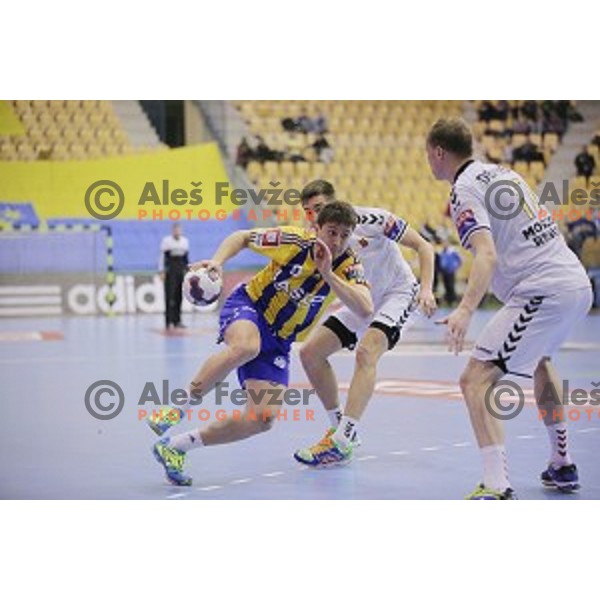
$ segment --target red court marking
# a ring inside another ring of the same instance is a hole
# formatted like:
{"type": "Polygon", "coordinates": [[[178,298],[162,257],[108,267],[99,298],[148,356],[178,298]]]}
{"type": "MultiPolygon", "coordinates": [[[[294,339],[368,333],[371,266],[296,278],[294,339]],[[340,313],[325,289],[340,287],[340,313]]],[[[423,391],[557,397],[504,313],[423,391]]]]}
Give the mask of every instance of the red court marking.
{"type": "MultiPolygon", "coordinates": [[[[434,381],[395,379],[386,379],[377,381],[374,393],[380,395],[403,397],[417,397],[430,398],[442,400],[464,400],[457,382],[434,381]]],[[[535,404],[533,389],[527,389],[523,388],[526,403],[535,404]]],[[[307,389],[312,387],[306,383],[294,383],[289,386],[290,388],[307,389]]],[[[349,382],[339,382],[338,386],[340,391],[347,392],[350,386],[349,382]]]]}
{"type": "Polygon", "coordinates": [[[40,341],[52,341],[63,340],[64,336],[61,332],[55,331],[5,331],[0,333],[0,342],[17,342],[40,341]]]}

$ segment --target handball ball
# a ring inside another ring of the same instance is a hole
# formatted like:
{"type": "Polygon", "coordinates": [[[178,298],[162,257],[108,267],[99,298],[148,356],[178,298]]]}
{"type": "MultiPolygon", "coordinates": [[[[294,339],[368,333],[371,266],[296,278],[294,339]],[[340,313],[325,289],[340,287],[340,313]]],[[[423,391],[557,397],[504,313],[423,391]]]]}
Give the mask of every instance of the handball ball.
{"type": "Polygon", "coordinates": [[[185,276],[183,283],[183,295],[192,305],[201,307],[210,305],[217,301],[221,293],[222,287],[222,279],[217,271],[203,268],[193,271],[189,271],[185,276]]]}

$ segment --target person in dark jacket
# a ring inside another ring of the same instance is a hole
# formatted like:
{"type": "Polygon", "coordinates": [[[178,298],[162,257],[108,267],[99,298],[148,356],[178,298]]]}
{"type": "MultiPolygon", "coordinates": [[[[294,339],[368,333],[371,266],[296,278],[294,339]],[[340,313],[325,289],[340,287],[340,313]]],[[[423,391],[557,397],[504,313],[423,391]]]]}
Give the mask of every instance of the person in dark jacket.
{"type": "Polygon", "coordinates": [[[188,266],[189,240],[183,236],[180,223],[174,223],[171,235],[164,237],[161,243],[159,263],[159,273],[164,282],[165,298],[165,318],[166,330],[170,327],[183,328],[181,321],[182,287],[184,277],[188,266]]]}

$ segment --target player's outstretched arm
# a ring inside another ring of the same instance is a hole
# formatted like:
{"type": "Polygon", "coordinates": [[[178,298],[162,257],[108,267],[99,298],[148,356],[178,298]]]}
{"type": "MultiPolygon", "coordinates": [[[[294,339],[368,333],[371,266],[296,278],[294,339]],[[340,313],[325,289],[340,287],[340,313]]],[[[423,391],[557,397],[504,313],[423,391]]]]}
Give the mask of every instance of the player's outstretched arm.
{"type": "Polygon", "coordinates": [[[477,309],[488,289],[495,269],[497,260],[495,246],[491,234],[486,230],[481,230],[472,234],[469,241],[475,254],[466,290],[462,300],[454,311],[446,318],[437,323],[448,325],[448,335],[449,349],[456,354],[462,351],[464,340],[473,312],[477,309]]]}
{"type": "Polygon", "coordinates": [[[194,270],[202,267],[210,269],[215,268],[222,276],[222,269],[225,263],[236,255],[249,245],[251,233],[251,230],[240,230],[228,236],[221,244],[213,256],[211,260],[204,260],[190,265],[190,269],[194,270]]]}
{"type": "Polygon", "coordinates": [[[481,302],[489,287],[496,265],[497,259],[494,241],[488,230],[481,230],[471,234],[470,243],[475,255],[472,265],[465,293],[457,308],[463,308],[471,313],[475,311],[481,302]]]}
{"type": "Polygon", "coordinates": [[[417,298],[418,305],[422,313],[429,317],[434,313],[437,307],[435,297],[433,291],[433,286],[435,262],[435,253],[432,245],[423,238],[419,233],[407,226],[406,230],[401,239],[400,244],[416,251],[418,255],[420,270],[420,289],[417,298]]]}
{"type": "Polygon", "coordinates": [[[355,313],[361,317],[366,318],[373,312],[374,308],[370,291],[366,285],[357,285],[349,283],[332,271],[332,258],[329,249],[322,241],[317,239],[315,242],[315,263],[323,278],[342,303],[355,313]]]}

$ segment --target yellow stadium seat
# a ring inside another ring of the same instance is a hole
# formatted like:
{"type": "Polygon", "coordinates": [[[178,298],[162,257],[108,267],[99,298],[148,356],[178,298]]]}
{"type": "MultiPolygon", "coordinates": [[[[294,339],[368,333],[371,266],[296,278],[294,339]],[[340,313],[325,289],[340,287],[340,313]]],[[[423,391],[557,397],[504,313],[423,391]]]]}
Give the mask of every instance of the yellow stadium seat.
{"type": "Polygon", "coordinates": [[[67,147],[64,143],[60,142],[56,142],[52,146],[50,157],[53,160],[64,160],[68,159],[69,155],[67,147]]]}
{"type": "Polygon", "coordinates": [[[90,127],[86,126],[83,126],[79,128],[75,128],[73,125],[72,129],[77,132],[78,136],[84,143],[88,143],[93,142],[96,138],[96,131],[90,127]]]}
{"type": "Polygon", "coordinates": [[[56,114],[61,113],[64,111],[64,101],[60,100],[51,100],[49,101],[48,102],[48,109],[52,112],[56,114]]]}
{"type": "Polygon", "coordinates": [[[511,139],[512,145],[515,149],[521,146],[527,142],[528,136],[524,134],[514,134],[511,139]]]}
{"type": "Polygon", "coordinates": [[[538,183],[542,180],[544,176],[545,168],[543,161],[535,161],[530,164],[529,172],[535,179],[538,183]]]}
{"type": "Polygon", "coordinates": [[[253,180],[262,176],[263,172],[263,168],[261,163],[257,161],[251,161],[247,167],[247,172],[249,177],[253,180]]]}
{"type": "Polygon", "coordinates": [[[75,142],[69,145],[68,150],[70,156],[75,159],[82,159],[86,157],[86,152],[84,147],[81,143],[75,142]]]}
{"type": "Polygon", "coordinates": [[[31,106],[31,102],[28,100],[17,100],[13,102],[13,105],[15,109],[18,113],[25,112],[31,112],[32,107],[31,106]]]}
{"type": "Polygon", "coordinates": [[[97,111],[99,107],[100,101],[96,100],[82,100],[81,103],[81,107],[84,111],[89,112],[95,112],[97,111]]]}
{"type": "Polygon", "coordinates": [[[80,111],[80,112],[73,113],[72,120],[73,125],[77,127],[87,126],[88,125],[88,121],[87,116],[86,114],[80,111]]]}
{"type": "Polygon", "coordinates": [[[52,124],[55,124],[54,115],[46,110],[36,110],[37,118],[38,122],[41,127],[46,127],[52,124]]]}
{"type": "Polygon", "coordinates": [[[552,152],[555,152],[558,147],[559,139],[558,135],[554,133],[546,133],[543,138],[543,148],[552,152]]]}
{"type": "Polygon", "coordinates": [[[64,106],[65,110],[71,113],[74,113],[80,111],[81,107],[81,102],[78,100],[65,100],[64,102],[64,106]]]}
{"type": "Polygon", "coordinates": [[[516,161],[513,165],[513,167],[514,171],[515,171],[521,175],[525,176],[529,175],[529,165],[530,164],[525,161],[516,161]]]}
{"type": "Polygon", "coordinates": [[[78,141],[80,138],[78,130],[72,127],[65,127],[62,131],[62,139],[67,143],[72,143],[78,141]]]}
{"type": "Polygon", "coordinates": [[[101,146],[95,143],[88,143],[86,149],[86,153],[88,158],[99,158],[103,156],[103,150],[101,146]]]}
{"type": "Polygon", "coordinates": [[[60,130],[56,124],[52,123],[44,128],[44,133],[47,139],[51,141],[55,141],[61,139],[62,135],[60,130]]]}
{"type": "Polygon", "coordinates": [[[542,146],[542,138],[541,134],[534,133],[530,133],[532,134],[529,134],[529,141],[534,144],[541,148],[542,146]]]}
{"type": "Polygon", "coordinates": [[[47,111],[49,107],[48,105],[48,101],[46,100],[31,100],[31,105],[34,110],[43,111],[47,111]]]}
{"type": "Polygon", "coordinates": [[[263,165],[263,172],[267,177],[278,176],[279,172],[279,163],[272,161],[266,161],[263,165]]]}
{"type": "Polygon", "coordinates": [[[281,176],[286,177],[290,177],[294,176],[295,172],[295,168],[293,163],[289,161],[284,161],[286,162],[280,163],[278,172],[281,176]]]}
{"type": "Polygon", "coordinates": [[[69,113],[60,111],[53,112],[54,118],[55,123],[60,127],[65,127],[70,124],[71,120],[69,113]]]}

